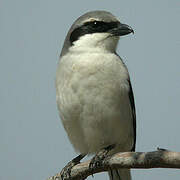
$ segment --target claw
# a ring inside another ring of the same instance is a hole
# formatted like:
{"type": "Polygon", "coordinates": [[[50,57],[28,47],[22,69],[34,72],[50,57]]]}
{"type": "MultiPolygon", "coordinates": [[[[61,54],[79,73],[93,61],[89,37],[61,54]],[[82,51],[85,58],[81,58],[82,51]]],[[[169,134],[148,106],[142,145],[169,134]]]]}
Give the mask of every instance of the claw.
{"type": "Polygon", "coordinates": [[[111,151],[115,146],[116,145],[111,145],[107,147],[98,152],[92,159],[90,162],[89,167],[89,168],[92,172],[97,168],[101,167],[103,164],[104,160],[107,156],[110,150],[111,151]]]}
{"type": "Polygon", "coordinates": [[[80,155],[76,157],[65,166],[60,173],[61,177],[62,180],[65,180],[71,178],[71,171],[74,166],[80,163],[80,160],[84,158],[86,155],[82,154],[80,154],[80,155]]]}

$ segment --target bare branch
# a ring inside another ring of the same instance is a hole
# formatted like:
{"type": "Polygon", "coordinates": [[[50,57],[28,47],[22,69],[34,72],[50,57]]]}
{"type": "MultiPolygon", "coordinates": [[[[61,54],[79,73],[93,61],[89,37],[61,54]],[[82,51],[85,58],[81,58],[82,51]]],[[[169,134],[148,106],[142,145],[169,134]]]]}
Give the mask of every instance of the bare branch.
{"type": "MultiPolygon", "coordinates": [[[[101,172],[108,171],[108,169],[129,168],[140,168],[144,169],[151,168],[175,168],[180,169],[180,152],[174,152],[162,149],[158,149],[158,151],[148,152],[127,152],[119,153],[107,158],[106,159],[103,163],[103,166],[96,169],[95,169],[93,173],[89,170],[89,165],[90,161],[87,161],[79,164],[73,167],[71,173],[71,180],[78,180],[87,178],[90,175],[101,172]]],[[[59,172],[58,174],[49,178],[48,180],[61,180],[61,175],[59,172]]]]}

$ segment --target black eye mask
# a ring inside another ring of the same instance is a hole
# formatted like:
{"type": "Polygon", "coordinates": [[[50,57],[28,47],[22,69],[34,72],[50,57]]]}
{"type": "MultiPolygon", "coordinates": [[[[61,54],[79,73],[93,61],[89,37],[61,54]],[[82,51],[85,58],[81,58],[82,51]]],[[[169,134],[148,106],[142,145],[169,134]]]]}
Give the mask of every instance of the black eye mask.
{"type": "Polygon", "coordinates": [[[76,29],[73,30],[70,36],[70,40],[71,44],[75,41],[79,39],[82,36],[86,34],[99,33],[108,32],[108,31],[118,27],[119,23],[120,22],[109,22],[97,21],[93,21],[91,22],[87,22],[81,26],[76,28],[76,29]]]}

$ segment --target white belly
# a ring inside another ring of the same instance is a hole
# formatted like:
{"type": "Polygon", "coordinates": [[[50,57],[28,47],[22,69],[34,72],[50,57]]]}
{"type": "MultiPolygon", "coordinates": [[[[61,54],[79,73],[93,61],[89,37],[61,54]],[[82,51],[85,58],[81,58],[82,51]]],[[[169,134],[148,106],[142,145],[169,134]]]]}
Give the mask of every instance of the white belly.
{"type": "Polygon", "coordinates": [[[100,55],[95,53],[90,55],[85,53],[81,58],[77,55],[73,55],[73,59],[66,56],[61,59],[57,72],[56,79],[57,101],[61,119],[70,140],[76,150],[82,153],[93,153],[109,145],[114,144],[118,145],[117,147],[117,151],[125,151],[131,149],[133,142],[133,136],[132,117],[131,108],[128,95],[129,85],[127,80],[128,78],[128,73],[126,68],[118,57],[113,54],[104,54],[100,55]]]}

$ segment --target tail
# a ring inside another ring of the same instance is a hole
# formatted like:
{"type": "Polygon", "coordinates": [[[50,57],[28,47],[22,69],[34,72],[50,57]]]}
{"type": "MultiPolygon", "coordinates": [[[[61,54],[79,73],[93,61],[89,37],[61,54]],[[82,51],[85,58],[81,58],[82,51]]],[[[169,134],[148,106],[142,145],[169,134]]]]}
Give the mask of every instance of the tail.
{"type": "Polygon", "coordinates": [[[108,171],[109,177],[110,180],[131,180],[131,174],[129,169],[120,169],[116,170],[112,170],[108,171]]]}

